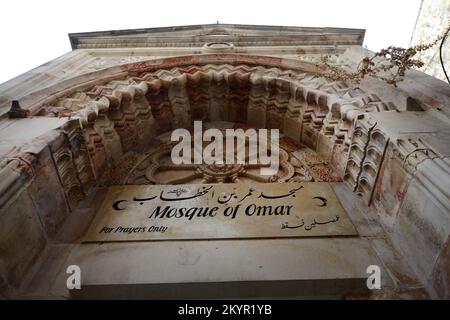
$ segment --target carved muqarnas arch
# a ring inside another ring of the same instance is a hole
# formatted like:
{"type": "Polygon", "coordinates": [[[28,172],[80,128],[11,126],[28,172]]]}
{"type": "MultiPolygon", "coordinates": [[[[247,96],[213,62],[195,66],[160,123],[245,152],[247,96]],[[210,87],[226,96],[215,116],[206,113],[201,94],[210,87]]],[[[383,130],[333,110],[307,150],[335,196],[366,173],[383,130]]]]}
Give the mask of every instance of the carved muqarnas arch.
{"type": "MultiPolygon", "coordinates": [[[[343,178],[352,135],[354,121],[359,113],[390,110],[396,108],[390,103],[384,103],[375,96],[339,82],[331,82],[320,76],[320,67],[309,63],[276,58],[230,54],[216,55],[201,55],[153,60],[111,68],[88,76],[94,80],[87,84],[70,80],[71,88],[47,98],[37,107],[32,108],[37,116],[68,116],[80,119],[81,130],[91,164],[82,165],[75,163],[73,167],[80,168],[73,174],[85,176],[74,180],[82,182],[90,174],[93,180],[100,178],[107,167],[118,162],[126,152],[144,147],[155,137],[176,128],[190,128],[194,120],[213,121],[224,121],[242,123],[255,128],[278,128],[286,136],[305,145],[326,157],[339,174],[343,178]],[[92,173],[81,172],[92,167],[92,173]]],[[[73,195],[71,188],[77,188],[72,179],[65,179],[67,169],[61,170],[62,180],[67,195],[73,195]]],[[[61,164],[60,168],[72,167],[61,164]]],[[[76,203],[80,199],[68,201],[76,203]]],[[[70,148],[70,139],[66,148],[70,148]]]]}

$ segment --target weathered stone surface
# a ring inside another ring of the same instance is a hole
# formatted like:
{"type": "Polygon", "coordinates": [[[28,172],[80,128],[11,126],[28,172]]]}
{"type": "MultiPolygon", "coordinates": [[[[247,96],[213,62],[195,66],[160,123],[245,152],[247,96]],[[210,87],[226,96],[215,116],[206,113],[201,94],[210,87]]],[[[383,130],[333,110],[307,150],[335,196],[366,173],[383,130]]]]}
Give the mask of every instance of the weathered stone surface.
{"type": "MultiPolygon", "coordinates": [[[[150,28],[146,30],[148,37],[138,33],[133,35],[129,30],[123,32],[141,43],[136,48],[132,44],[137,42],[108,36],[108,32],[71,34],[74,51],[30,71],[0,86],[0,115],[8,111],[11,104],[11,99],[18,99],[49,86],[66,81],[76,75],[86,75],[91,72],[125,64],[170,56],[191,55],[209,51],[204,51],[204,43],[215,44],[218,38],[213,35],[217,32],[222,35],[220,42],[232,41],[239,45],[239,53],[281,56],[300,52],[304,54],[333,53],[341,53],[347,48],[361,45],[364,37],[364,31],[356,29],[278,27],[275,34],[271,27],[263,26],[218,25],[217,24],[169,28],[163,31],[162,28],[150,28]],[[115,45],[111,46],[110,41],[116,41],[115,45]],[[228,40],[223,39],[224,31],[228,40]],[[27,85],[18,87],[22,82],[27,85]],[[252,35],[247,35],[251,29],[252,35]],[[287,38],[279,35],[286,34],[287,38]],[[292,45],[294,38],[296,45],[292,45]],[[171,41],[167,41],[169,35],[171,41]]],[[[225,50],[214,50],[215,55],[231,51],[225,50]]]]}
{"type": "Polygon", "coordinates": [[[367,208],[362,199],[351,190],[347,184],[341,183],[332,183],[332,187],[339,199],[339,200],[349,216],[359,235],[362,237],[383,238],[385,234],[381,224],[378,219],[377,212],[372,208],[367,208]]]}
{"type": "Polygon", "coordinates": [[[22,285],[19,292],[19,297],[27,299],[63,299],[69,296],[67,288],[64,281],[58,289],[59,290],[52,291],[56,279],[64,274],[68,277],[65,273],[68,266],[65,263],[74,245],[68,244],[48,244],[39,257],[39,267],[36,272],[30,273],[22,285]]]}
{"type": "Polygon", "coordinates": [[[2,275],[0,275],[0,299],[7,299],[14,298],[15,294],[2,275]]]}
{"type": "Polygon", "coordinates": [[[59,127],[64,124],[68,120],[59,118],[31,118],[27,119],[0,119],[0,131],[2,139],[2,143],[9,142],[13,146],[18,144],[22,142],[27,142],[44,134],[54,129],[59,127]]]}
{"type": "Polygon", "coordinates": [[[372,239],[372,245],[374,250],[383,262],[383,265],[386,271],[389,275],[393,282],[393,288],[401,290],[406,288],[406,290],[413,288],[419,288],[424,289],[420,282],[417,279],[416,275],[409,265],[408,266],[408,261],[397,252],[392,244],[386,239],[372,239]]]}
{"type": "Polygon", "coordinates": [[[450,267],[449,269],[450,261],[450,237],[441,252],[433,273],[433,278],[432,282],[437,296],[441,299],[446,299],[446,300],[450,299],[450,290],[449,292],[450,284],[450,267]]]}
{"type": "Polygon", "coordinates": [[[380,182],[376,187],[374,192],[375,204],[377,207],[384,225],[391,230],[396,221],[398,212],[402,204],[410,182],[411,176],[404,167],[402,162],[399,158],[394,156],[394,148],[391,144],[386,151],[385,159],[380,170],[380,182]]]}
{"type": "Polygon", "coordinates": [[[21,191],[17,198],[10,206],[3,209],[0,213],[0,248],[1,255],[6,281],[12,286],[16,288],[21,284],[27,273],[33,266],[46,243],[46,239],[44,235],[33,203],[26,191],[21,191]]]}
{"type": "Polygon", "coordinates": [[[430,285],[430,281],[435,264],[441,252],[441,248],[447,239],[449,233],[450,221],[448,217],[448,211],[444,211],[430,198],[423,196],[424,190],[414,181],[410,186],[406,197],[393,230],[393,238],[397,246],[409,260],[411,266],[424,284],[430,285]]]}
{"type": "Polygon", "coordinates": [[[61,225],[70,213],[66,198],[62,189],[61,181],[59,179],[49,148],[45,148],[39,155],[38,160],[38,164],[35,170],[35,178],[28,188],[28,192],[34,203],[40,221],[46,233],[50,238],[55,236],[61,225]]]}

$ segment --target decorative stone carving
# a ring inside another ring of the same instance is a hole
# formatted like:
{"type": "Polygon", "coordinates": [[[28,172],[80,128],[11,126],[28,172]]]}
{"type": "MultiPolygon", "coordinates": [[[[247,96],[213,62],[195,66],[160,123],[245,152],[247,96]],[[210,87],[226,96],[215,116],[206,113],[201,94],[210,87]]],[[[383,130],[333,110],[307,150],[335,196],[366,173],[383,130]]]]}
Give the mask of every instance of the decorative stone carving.
{"type": "Polygon", "coordinates": [[[77,204],[90,190],[93,186],[95,182],[94,174],[88,154],[84,138],[77,120],[67,122],[63,127],[60,136],[54,141],[50,145],[55,165],[57,169],[60,180],[64,190],[69,207],[73,210],[77,204]]]}
{"type": "Polygon", "coordinates": [[[353,190],[364,198],[368,205],[370,205],[379,171],[381,166],[389,139],[376,126],[378,125],[368,116],[362,115],[359,116],[355,127],[346,171],[344,179],[353,187],[353,190]]]}
{"type": "MultiPolygon", "coordinates": [[[[122,184],[172,184],[195,183],[229,183],[245,181],[268,182],[293,182],[314,181],[323,182],[340,181],[329,165],[327,161],[313,151],[287,137],[281,138],[280,145],[280,168],[277,174],[270,177],[259,175],[261,165],[242,164],[228,165],[221,165],[217,164],[209,165],[204,164],[200,165],[190,164],[174,165],[171,161],[170,156],[173,144],[169,141],[169,135],[165,134],[157,138],[158,143],[142,154],[136,153],[130,153],[124,157],[104,180],[114,177],[113,183],[122,184]]],[[[223,126],[233,128],[233,123],[222,123],[208,125],[215,127],[223,126]]],[[[225,130],[223,132],[225,140],[225,130]]]]}
{"type": "MultiPolygon", "coordinates": [[[[337,167],[337,171],[342,177],[344,170],[343,163],[347,155],[353,131],[353,122],[356,116],[364,111],[377,112],[396,108],[390,103],[383,103],[374,95],[368,95],[360,89],[346,88],[345,84],[330,82],[318,77],[293,71],[242,65],[235,66],[226,64],[220,65],[207,64],[203,66],[180,67],[152,72],[144,72],[124,80],[114,80],[102,85],[95,86],[84,93],[78,91],[70,98],[60,99],[56,107],[47,106],[44,110],[56,114],[67,113],[81,119],[91,160],[97,177],[101,176],[106,164],[116,164],[123,154],[135,149],[144,150],[156,132],[162,133],[176,127],[189,127],[193,120],[214,121],[229,121],[247,123],[253,127],[278,128],[289,137],[317,151],[337,167]],[[117,143],[117,135],[120,139],[120,147],[117,143]]],[[[373,184],[373,164],[365,163],[362,167],[368,176],[360,175],[360,187],[373,184]]],[[[328,171],[327,166],[315,165],[316,179],[323,180],[334,179],[336,173],[328,171]]],[[[369,153],[376,153],[375,149],[369,153]]]]}
{"type": "Polygon", "coordinates": [[[208,42],[210,43],[206,43],[202,48],[202,52],[203,51],[207,53],[226,52],[231,52],[235,51],[234,45],[232,43],[224,42],[208,42]]]}

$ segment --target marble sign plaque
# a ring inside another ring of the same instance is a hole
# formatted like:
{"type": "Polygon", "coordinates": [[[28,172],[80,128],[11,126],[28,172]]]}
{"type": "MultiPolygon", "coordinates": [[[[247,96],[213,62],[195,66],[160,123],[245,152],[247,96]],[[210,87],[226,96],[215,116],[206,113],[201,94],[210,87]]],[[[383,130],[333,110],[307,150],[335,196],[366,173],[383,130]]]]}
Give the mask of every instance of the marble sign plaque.
{"type": "Polygon", "coordinates": [[[225,184],[207,185],[127,185],[110,187],[104,201],[83,242],[170,240],[270,238],[336,236],[348,236],[357,235],[355,228],[337,198],[329,183],[308,183],[225,184]]]}

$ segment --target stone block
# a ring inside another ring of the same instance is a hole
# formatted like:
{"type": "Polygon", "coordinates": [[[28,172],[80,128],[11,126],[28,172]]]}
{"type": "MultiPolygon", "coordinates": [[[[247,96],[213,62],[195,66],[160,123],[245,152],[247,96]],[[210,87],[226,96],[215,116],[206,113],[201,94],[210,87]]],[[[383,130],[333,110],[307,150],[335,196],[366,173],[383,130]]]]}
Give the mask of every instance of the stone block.
{"type": "Polygon", "coordinates": [[[298,119],[294,119],[290,117],[285,117],[284,120],[283,132],[287,137],[291,138],[297,142],[300,142],[301,140],[302,128],[302,124],[298,119]]]}
{"type": "Polygon", "coordinates": [[[434,291],[438,298],[443,299],[450,300],[450,236],[441,252],[438,260],[436,264],[433,272],[433,276],[432,283],[434,291]]]}
{"type": "Polygon", "coordinates": [[[14,293],[12,289],[7,283],[3,276],[0,273],[0,300],[9,299],[10,299],[14,297],[14,293]]]}
{"type": "MultiPolygon", "coordinates": [[[[185,241],[129,243],[82,244],[74,248],[65,265],[74,264],[80,266],[82,275],[82,291],[72,291],[74,297],[92,298],[109,297],[128,298],[132,297],[149,298],[204,298],[223,297],[234,298],[253,295],[269,297],[278,296],[333,296],[340,297],[352,291],[366,292],[367,266],[378,265],[382,268],[382,285],[389,284],[391,280],[384,270],[380,261],[372,250],[369,241],[362,239],[301,239],[226,241],[185,241]]],[[[53,290],[65,286],[66,275],[62,270],[55,282],[53,290]]]]}
{"type": "Polygon", "coordinates": [[[446,241],[449,234],[450,224],[450,220],[448,217],[448,212],[443,212],[440,206],[435,203],[414,180],[411,184],[406,195],[404,203],[400,210],[398,218],[393,228],[392,236],[397,246],[405,256],[423,284],[428,284],[431,279],[436,262],[446,241]]]}
{"type": "Polygon", "coordinates": [[[65,195],[50,153],[49,148],[45,148],[38,156],[38,163],[35,169],[35,176],[28,188],[29,194],[33,201],[43,227],[47,235],[51,238],[57,233],[59,228],[70,213],[65,195]]]}
{"type": "Polygon", "coordinates": [[[22,191],[16,200],[8,207],[4,208],[0,214],[0,233],[2,236],[0,239],[0,250],[5,272],[6,281],[12,286],[16,288],[21,284],[25,276],[36,261],[40,253],[43,249],[46,243],[46,239],[41,226],[38,220],[38,216],[32,201],[27,192],[22,191]]]}
{"type": "Polygon", "coordinates": [[[403,165],[399,159],[393,155],[393,146],[389,145],[381,167],[379,173],[379,178],[374,190],[373,201],[374,205],[380,214],[381,221],[388,230],[392,230],[393,226],[396,221],[398,212],[404,200],[406,192],[407,192],[409,183],[412,177],[405,169],[403,165]]]}

